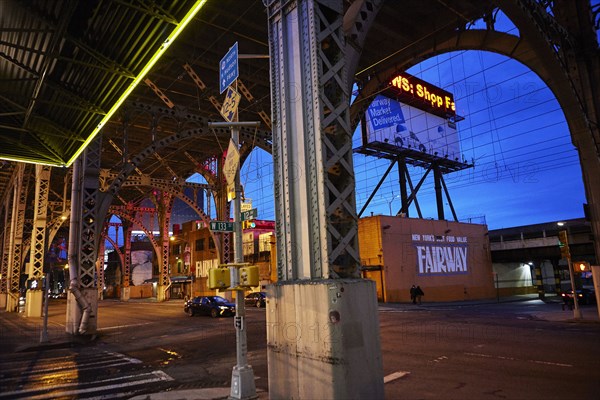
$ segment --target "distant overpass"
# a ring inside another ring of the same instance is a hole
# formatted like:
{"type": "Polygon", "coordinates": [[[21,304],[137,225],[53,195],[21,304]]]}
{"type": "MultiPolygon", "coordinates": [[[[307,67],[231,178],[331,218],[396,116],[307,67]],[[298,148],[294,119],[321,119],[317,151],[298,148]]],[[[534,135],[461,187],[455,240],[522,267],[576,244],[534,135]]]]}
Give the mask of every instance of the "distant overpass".
{"type": "Polygon", "coordinates": [[[538,259],[545,260],[558,260],[562,259],[558,243],[558,231],[567,230],[572,260],[577,261],[587,261],[595,265],[596,261],[594,250],[593,236],[590,223],[585,218],[561,221],[493,230],[489,230],[489,235],[492,258],[492,262],[527,262],[538,259]]]}
{"type": "Polygon", "coordinates": [[[500,295],[505,295],[536,292],[542,297],[549,292],[557,292],[570,288],[570,281],[567,260],[562,258],[558,242],[558,232],[562,230],[567,231],[568,239],[572,261],[587,261],[591,264],[597,265],[597,261],[594,251],[594,239],[589,221],[582,218],[494,230],[489,231],[490,248],[496,283],[500,295]]]}

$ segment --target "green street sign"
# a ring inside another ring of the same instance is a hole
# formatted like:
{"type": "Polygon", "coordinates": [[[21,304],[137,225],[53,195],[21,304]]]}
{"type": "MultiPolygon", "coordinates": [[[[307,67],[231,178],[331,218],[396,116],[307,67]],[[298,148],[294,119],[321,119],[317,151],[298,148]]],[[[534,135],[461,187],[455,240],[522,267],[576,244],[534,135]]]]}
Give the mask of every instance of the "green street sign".
{"type": "Polygon", "coordinates": [[[253,220],[257,218],[257,209],[255,208],[253,209],[241,212],[241,221],[244,221],[253,220]]]}
{"type": "Polygon", "coordinates": [[[234,230],[234,223],[232,222],[218,221],[213,221],[211,222],[210,223],[210,230],[214,232],[233,232],[234,230]]]}

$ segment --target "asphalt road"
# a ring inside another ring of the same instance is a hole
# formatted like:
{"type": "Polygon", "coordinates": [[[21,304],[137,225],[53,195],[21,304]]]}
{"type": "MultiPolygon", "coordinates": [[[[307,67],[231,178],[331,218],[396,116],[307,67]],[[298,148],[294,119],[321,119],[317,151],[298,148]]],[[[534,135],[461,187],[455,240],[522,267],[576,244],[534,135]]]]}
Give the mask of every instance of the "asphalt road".
{"type": "MultiPolygon", "coordinates": [[[[534,301],[514,303],[471,305],[443,304],[418,306],[406,305],[382,305],[379,312],[386,399],[597,399],[600,392],[600,322],[570,322],[544,317],[561,313],[559,304],[534,301]]],[[[66,341],[64,331],[65,300],[52,300],[49,309],[49,343],[39,346],[40,323],[12,313],[0,312],[0,398],[126,398],[140,394],[214,387],[228,387],[236,360],[233,318],[188,317],[182,310],[182,300],[160,303],[139,301],[121,302],[109,300],[100,301],[98,317],[99,334],[95,339],[83,338],[66,341]]],[[[253,368],[258,390],[268,391],[266,352],[265,309],[248,308],[247,313],[248,339],[248,359],[253,368]]],[[[589,306],[583,313],[594,313],[595,309],[589,306]]]]}

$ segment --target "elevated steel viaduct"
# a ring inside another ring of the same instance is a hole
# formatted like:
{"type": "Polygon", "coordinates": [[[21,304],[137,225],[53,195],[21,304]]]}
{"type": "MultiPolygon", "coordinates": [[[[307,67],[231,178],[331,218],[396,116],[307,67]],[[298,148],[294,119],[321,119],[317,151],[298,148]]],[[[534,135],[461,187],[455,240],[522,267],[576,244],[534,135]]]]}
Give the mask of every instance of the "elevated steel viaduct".
{"type": "MultiPolygon", "coordinates": [[[[357,225],[351,136],[370,98],[383,89],[393,74],[432,56],[454,50],[485,50],[503,54],[525,64],[549,86],[563,109],[574,145],[579,152],[593,238],[600,238],[600,91],[596,9],[587,0],[419,0],[398,2],[378,0],[271,0],[249,2],[227,1],[192,1],[154,2],[116,1],[80,2],[35,0],[28,2],[3,1],[0,31],[0,69],[6,72],[0,81],[1,178],[0,185],[0,240],[2,259],[0,274],[0,306],[14,311],[22,272],[41,281],[46,250],[55,232],[68,223],[71,285],[66,330],[74,334],[93,332],[98,299],[97,265],[101,237],[112,210],[139,224],[136,214],[146,198],[153,201],[161,235],[152,238],[159,263],[159,300],[164,300],[168,284],[168,232],[174,197],[182,197],[185,179],[196,171],[206,177],[220,219],[230,215],[223,179],[223,152],[230,135],[229,129],[210,129],[208,123],[219,119],[220,102],[216,87],[219,61],[233,43],[239,41],[246,52],[237,86],[245,99],[239,111],[240,120],[261,121],[261,128],[240,131],[242,161],[257,146],[273,153],[277,178],[275,183],[279,278],[283,282],[325,282],[342,295],[344,285],[360,294],[372,290],[357,282],[360,266],[357,244],[357,225]],[[506,14],[518,29],[517,35],[497,31],[494,22],[498,11],[506,14]],[[349,103],[352,85],[357,82],[360,93],[351,108],[349,103]],[[485,20],[485,29],[474,29],[476,20],[485,20]],[[300,220],[309,221],[306,229],[297,228],[300,220]],[[140,185],[129,185],[135,178],[140,185]]],[[[376,354],[360,361],[373,362],[373,375],[335,386],[333,395],[342,395],[367,378],[378,383],[377,331],[362,326],[367,347],[376,354]]],[[[218,239],[223,262],[231,260],[230,238],[226,235],[218,239]]],[[[281,298],[312,289],[279,287],[281,298]]],[[[29,317],[40,316],[40,307],[28,309],[29,317]]],[[[356,312],[367,313],[377,304],[370,303],[356,312]]],[[[382,393],[377,383],[371,384],[375,398],[382,393]]],[[[600,255],[600,241],[594,240],[595,253],[600,255]]],[[[271,394],[285,389],[272,387],[271,394]]],[[[209,218],[198,209],[200,219],[209,218]]]]}

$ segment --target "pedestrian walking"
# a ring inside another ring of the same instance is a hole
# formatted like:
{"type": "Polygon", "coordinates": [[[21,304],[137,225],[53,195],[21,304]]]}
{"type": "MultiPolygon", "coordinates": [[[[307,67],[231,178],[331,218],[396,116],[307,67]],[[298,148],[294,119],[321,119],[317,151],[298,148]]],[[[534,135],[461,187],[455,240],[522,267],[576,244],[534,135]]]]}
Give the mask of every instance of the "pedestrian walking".
{"type": "Polygon", "coordinates": [[[415,285],[412,285],[411,289],[410,287],[410,297],[413,304],[416,304],[416,301],[417,289],[415,285]]]}
{"type": "Polygon", "coordinates": [[[420,287],[421,286],[417,286],[415,290],[416,303],[421,304],[422,300],[422,296],[424,296],[424,292],[423,291],[420,287]]]}

